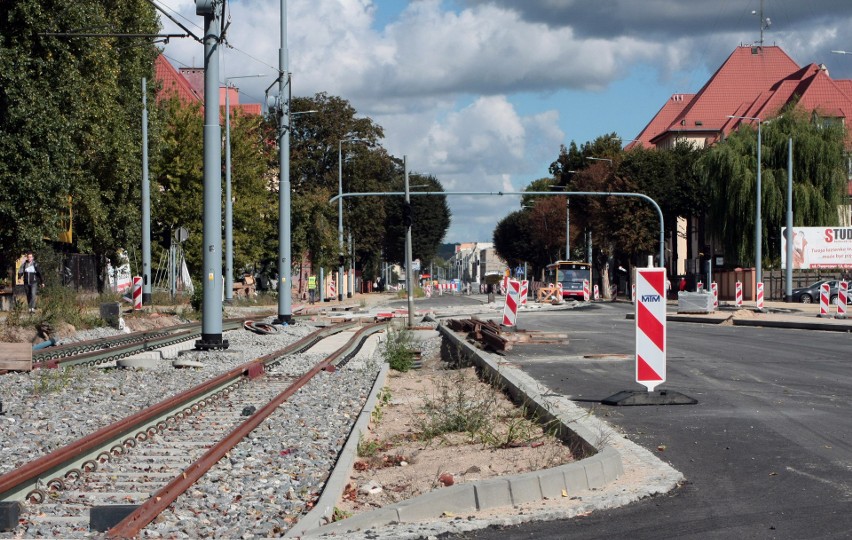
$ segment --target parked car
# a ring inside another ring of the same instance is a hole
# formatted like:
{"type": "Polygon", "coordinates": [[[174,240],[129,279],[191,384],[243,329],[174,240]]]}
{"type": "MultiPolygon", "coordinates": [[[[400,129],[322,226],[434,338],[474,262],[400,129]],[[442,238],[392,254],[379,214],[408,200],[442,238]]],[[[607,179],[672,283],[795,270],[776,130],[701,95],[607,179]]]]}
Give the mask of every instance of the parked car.
{"type": "MultiPolygon", "coordinates": [[[[838,294],[838,280],[820,280],[805,287],[792,289],[792,298],[793,302],[809,303],[818,302],[820,294],[820,289],[823,283],[829,283],[829,304],[835,304],[838,294]]],[[[847,294],[847,304],[852,303],[852,298],[847,294]]]]}

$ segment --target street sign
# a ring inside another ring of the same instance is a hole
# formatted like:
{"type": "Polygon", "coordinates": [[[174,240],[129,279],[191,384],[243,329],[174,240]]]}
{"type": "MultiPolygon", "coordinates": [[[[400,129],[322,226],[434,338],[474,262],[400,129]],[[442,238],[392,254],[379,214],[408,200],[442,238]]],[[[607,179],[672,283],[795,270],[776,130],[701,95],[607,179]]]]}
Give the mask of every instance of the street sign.
{"type": "Polygon", "coordinates": [[[666,380],[666,304],[665,287],[666,279],[665,268],[637,268],[637,297],[635,318],[636,324],[636,363],[635,370],[636,382],[646,386],[649,392],[666,380]]]}

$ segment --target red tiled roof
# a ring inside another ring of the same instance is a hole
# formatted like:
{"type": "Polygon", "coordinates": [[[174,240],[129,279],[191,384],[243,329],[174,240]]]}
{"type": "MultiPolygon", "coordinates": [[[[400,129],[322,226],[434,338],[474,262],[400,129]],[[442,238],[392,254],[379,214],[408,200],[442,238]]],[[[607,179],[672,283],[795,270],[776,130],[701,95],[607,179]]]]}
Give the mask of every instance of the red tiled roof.
{"type": "Polygon", "coordinates": [[[157,100],[167,99],[173,95],[177,95],[180,100],[185,103],[194,102],[202,102],[203,98],[199,93],[195,92],[184,77],[168,62],[163,55],[158,55],[155,61],[155,77],[162,85],[160,92],[158,93],[157,100]]]}
{"type": "Polygon", "coordinates": [[[673,133],[688,133],[691,137],[706,136],[710,142],[727,134],[745,120],[733,119],[728,116],[757,117],[763,119],[776,115],[786,105],[797,98],[800,107],[825,116],[845,118],[852,114],[852,80],[832,80],[824,67],[811,64],[802,69],[778,46],[757,47],[737,47],[696,95],[676,94],[656,115],[637,138],[645,145],[654,145],[673,133]],[[684,103],[673,103],[676,96],[684,96],[684,103]]]}

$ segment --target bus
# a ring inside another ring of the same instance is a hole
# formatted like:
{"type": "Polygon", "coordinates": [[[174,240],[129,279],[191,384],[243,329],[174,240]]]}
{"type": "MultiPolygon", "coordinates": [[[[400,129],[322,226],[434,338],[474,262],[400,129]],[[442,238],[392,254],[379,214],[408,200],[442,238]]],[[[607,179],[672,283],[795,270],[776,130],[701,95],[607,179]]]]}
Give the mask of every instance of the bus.
{"type": "Polygon", "coordinates": [[[563,298],[577,298],[582,301],[584,299],[583,286],[584,280],[588,281],[591,285],[592,275],[591,263],[571,261],[558,261],[547,266],[545,273],[545,283],[552,284],[561,283],[563,298]]]}

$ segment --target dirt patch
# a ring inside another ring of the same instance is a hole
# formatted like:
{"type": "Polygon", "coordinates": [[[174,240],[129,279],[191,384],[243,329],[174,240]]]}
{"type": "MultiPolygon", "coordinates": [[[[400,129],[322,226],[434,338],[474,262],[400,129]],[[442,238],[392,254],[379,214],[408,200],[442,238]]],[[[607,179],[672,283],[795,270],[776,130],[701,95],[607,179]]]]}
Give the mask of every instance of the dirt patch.
{"type": "Polygon", "coordinates": [[[440,363],[424,363],[424,368],[403,373],[391,372],[367,435],[360,440],[359,453],[338,509],[345,515],[372,510],[451,485],[548,468],[574,461],[569,448],[536,423],[524,417],[523,412],[506,396],[480,380],[472,368],[458,370],[444,369],[440,363]],[[467,431],[442,431],[450,426],[466,425],[467,431]]]}

